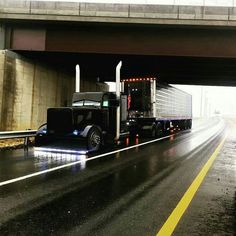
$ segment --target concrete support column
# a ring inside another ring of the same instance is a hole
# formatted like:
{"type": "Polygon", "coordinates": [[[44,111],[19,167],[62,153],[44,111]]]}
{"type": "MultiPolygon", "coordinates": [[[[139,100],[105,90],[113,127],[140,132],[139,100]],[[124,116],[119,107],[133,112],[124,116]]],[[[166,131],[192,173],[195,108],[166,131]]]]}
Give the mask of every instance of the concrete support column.
{"type": "Polygon", "coordinates": [[[5,65],[5,51],[1,50],[0,49],[0,130],[2,130],[2,120],[3,116],[1,114],[3,114],[3,95],[4,91],[3,87],[4,83],[4,75],[5,69],[4,71],[5,65]]]}
{"type": "Polygon", "coordinates": [[[68,75],[63,72],[44,64],[41,64],[21,56],[22,55],[6,50],[0,50],[0,131],[11,130],[22,130],[30,128],[37,129],[42,124],[46,122],[47,107],[52,107],[71,105],[71,97],[74,90],[74,78],[68,75]]]}
{"type": "Polygon", "coordinates": [[[3,49],[5,49],[5,43],[6,35],[5,37],[6,31],[5,33],[6,29],[5,31],[5,25],[4,24],[0,24],[0,50],[3,49]]]}

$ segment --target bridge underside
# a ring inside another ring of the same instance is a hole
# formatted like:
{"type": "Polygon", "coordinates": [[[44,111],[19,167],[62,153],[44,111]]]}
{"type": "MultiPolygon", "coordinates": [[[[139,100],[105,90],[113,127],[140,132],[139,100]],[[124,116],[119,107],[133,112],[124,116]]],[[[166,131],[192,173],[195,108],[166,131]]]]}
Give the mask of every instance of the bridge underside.
{"type": "Polygon", "coordinates": [[[32,28],[29,24],[6,23],[8,42],[8,48],[35,60],[38,60],[65,70],[72,74],[74,73],[74,67],[78,62],[81,66],[82,76],[87,79],[95,79],[99,77],[102,80],[114,81],[114,73],[116,64],[121,60],[123,61],[122,74],[123,77],[155,76],[166,83],[236,86],[236,32],[234,28],[217,27],[205,28],[186,26],[163,26],[116,24],[81,24],[61,24],[57,25],[48,23],[37,23],[32,28]]]}
{"type": "Polygon", "coordinates": [[[236,59],[230,58],[183,57],[177,56],[151,56],[129,55],[99,54],[91,54],[52,52],[38,52],[20,51],[20,54],[33,60],[41,62],[59,69],[63,69],[72,76],[75,72],[75,65],[80,63],[81,69],[81,76],[87,79],[90,79],[95,81],[99,78],[100,81],[114,81],[115,77],[115,67],[121,59],[123,63],[122,70],[122,78],[135,77],[156,77],[163,82],[177,84],[225,86],[236,86],[236,59]]]}

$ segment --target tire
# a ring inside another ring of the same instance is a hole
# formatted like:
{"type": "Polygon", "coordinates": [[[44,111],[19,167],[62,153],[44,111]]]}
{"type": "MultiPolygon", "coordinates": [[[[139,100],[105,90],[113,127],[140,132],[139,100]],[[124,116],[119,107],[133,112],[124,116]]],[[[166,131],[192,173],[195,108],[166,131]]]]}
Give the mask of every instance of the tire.
{"type": "Polygon", "coordinates": [[[161,137],[163,132],[162,129],[162,128],[161,124],[157,124],[156,131],[156,137],[161,137]]]}
{"type": "Polygon", "coordinates": [[[87,147],[89,151],[97,151],[101,148],[102,144],[102,134],[99,128],[95,126],[93,126],[89,131],[87,137],[87,147]]]}
{"type": "Polygon", "coordinates": [[[192,127],[192,121],[190,120],[188,121],[189,127],[190,130],[192,127]]]}
{"type": "Polygon", "coordinates": [[[133,129],[130,129],[129,133],[130,131],[130,138],[135,138],[137,134],[141,132],[138,132],[138,128],[134,129],[136,128],[131,128],[133,129]]]}
{"type": "Polygon", "coordinates": [[[157,135],[157,129],[156,125],[153,125],[151,131],[151,138],[155,138],[157,135]]]}
{"type": "Polygon", "coordinates": [[[170,123],[171,122],[167,121],[164,126],[164,135],[169,135],[170,134],[170,123]],[[169,130],[167,130],[168,128],[169,130]]]}

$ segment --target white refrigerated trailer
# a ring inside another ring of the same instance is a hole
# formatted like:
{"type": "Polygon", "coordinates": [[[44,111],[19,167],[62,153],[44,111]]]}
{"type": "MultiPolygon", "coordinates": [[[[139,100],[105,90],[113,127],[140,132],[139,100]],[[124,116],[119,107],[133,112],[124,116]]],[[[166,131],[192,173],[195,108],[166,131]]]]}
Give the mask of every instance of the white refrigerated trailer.
{"type": "Polygon", "coordinates": [[[190,129],[192,125],[192,96],[185,92],[167,84],[163,84],[159,83],[157,78],[131,78],[121,81],[124,83],[122,87],[124,87],[124,93],[127,94],[128,100],[128,120],[134,120],[137,124],[136,130],[140,133],[144,133],[147,132],[151,134],[151,136],[155,136],[161,133],[166,132],[172,129],[190,129]]]}

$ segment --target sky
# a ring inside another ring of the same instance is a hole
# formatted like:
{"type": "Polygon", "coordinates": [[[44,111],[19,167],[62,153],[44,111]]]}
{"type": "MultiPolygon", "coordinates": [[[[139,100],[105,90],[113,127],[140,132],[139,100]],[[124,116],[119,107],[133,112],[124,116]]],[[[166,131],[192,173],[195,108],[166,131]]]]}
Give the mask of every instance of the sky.
{"type": "Polygon", "coordinates": [[[219,112],[222,115],[232,116],[236,117],[236,87],[209,86],[200,86],[178,85],[173,85],[176,87],[182,90],[187,92],[192,95],[193,112],[193,116],[196,117],[207,116],[209,117],[215,115],[215,111],[219,112]]]}
{"type": "Polygon", "coordinates": [[[236,6],[236,0],[131,0],[133,1],[129,0],[33,0],[36,1],[53,1],[72,2],[85,2],[108,3],[121,3],[140,4],[152,4],[171,5],[186,5],[205,6],[236,6]]]}

